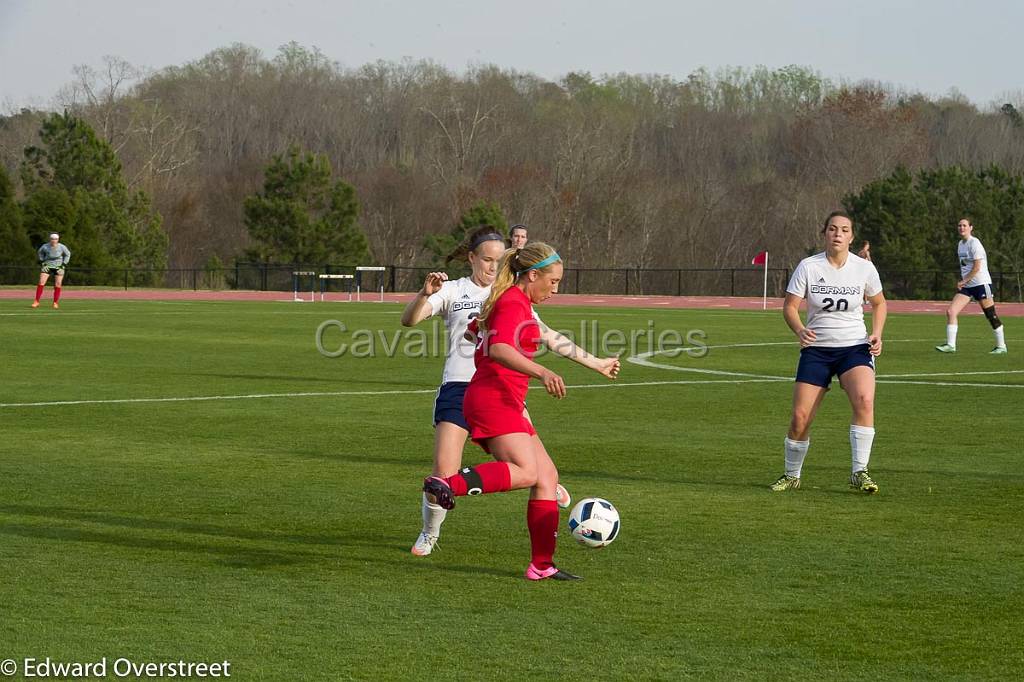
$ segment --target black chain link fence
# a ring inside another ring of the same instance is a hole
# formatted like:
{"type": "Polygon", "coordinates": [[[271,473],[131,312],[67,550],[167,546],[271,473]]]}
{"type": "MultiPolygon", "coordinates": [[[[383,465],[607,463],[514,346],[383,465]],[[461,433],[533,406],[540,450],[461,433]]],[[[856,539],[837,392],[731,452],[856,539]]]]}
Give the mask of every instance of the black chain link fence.
{"type": "MultiPolygon", "coordinates": [[[[75,268],[73,263],[68,266],[64,281],[68,286],[103,286],[127,289],[156,288],[203,290],[310,291],[348,291],[356,286],[365,291],[410,292],[418,290],[432,267],[386,266],[383,271],[358,271],[355,266],[242,263],[218,269],[103,269],[75,268]],[[318,279],[319,274],[352,274],[352,279],[318,279]],[[295,272],[316,273],[297,276],[295,272]]],[[[761,267],[725,269],[651,269],[629,268],[595,269],[565,269],[559,292],[574,294],[641,296],[652,295],[677,296],[726,296],[749,297],[762,295],[765,273],[761,267]]],[[[884,271],[880,273],[887,299],[949,300],[955,292],[957,272],[922,269],[918,271],[884,271]]],[[[1021,302],[1024,298],[1024,272],[992,272],[995,300],[1021,302]]],[[[37,283],[39,268],[27,266],[0,266],[0,283],[30,285],[37,283]]],[[[768,268],[767,291],[769,297],[782,297],[791,272],[790,268],[768,268]]],[[[468,274],[467,270],[448,267],[447,272],[452,279],[468,274]]]]}

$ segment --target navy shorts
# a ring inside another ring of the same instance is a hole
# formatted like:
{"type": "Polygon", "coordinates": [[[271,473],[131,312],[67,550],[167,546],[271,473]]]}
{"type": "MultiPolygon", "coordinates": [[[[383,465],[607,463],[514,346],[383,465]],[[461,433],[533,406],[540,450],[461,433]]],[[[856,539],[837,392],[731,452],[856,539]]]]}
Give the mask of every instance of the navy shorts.
{"type": "Polygon", "coordinates": [[[986,299],[992,299],[991,285],[987,284],[968,287],[962,287],[957,293],[967,296],[979,302],[986,299]]]}
{"type": "Polygon", "coordinates": [[[436,395],[433,420],[435,426],[440,422],[449,422],[469,431],[469,426],[463,414],[463,400],[465,392],[469,384],[468,382],[448,382],[440,386],[436,395]]]}
{"type": "Polygon", "coordinates": [[[828,388],[833,376],[840,376],[850,369],[860,366],[867,366],[875,370],[874,358],[869,351],[870,347],[867,343],[855,346],[834,348],[808,347],[801,350],[800,358],[795,381],[828,388]]]}

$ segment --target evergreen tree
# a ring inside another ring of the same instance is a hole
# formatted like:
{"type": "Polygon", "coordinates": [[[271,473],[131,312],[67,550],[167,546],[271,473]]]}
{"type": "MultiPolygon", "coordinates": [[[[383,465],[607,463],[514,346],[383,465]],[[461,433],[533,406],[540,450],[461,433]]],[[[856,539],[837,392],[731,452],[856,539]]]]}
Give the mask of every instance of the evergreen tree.
{"type": "Polygon", "coordinates": [[[266,170],[263,191],[246,198],[244,204],[245,224],[256,245],[247,251],[248,258],[263,262],[282,262],[298,264],[339,264],[352,265],[367,264],[370,257],[367,239],[357,223],[359,207],[354,188],[343,180],[332,181],[332,171],[326,156],[302,152],[293,146],[285,155],[275,155],[266,170]]]}
{"type": "Polygon", "coordinates": [[[444,266],[446,257],[460,244],[464,241],[467,234],[482,225],[491,225],[502,235],[507,236],[508,230],[507,220],[499,206],[495,202],[480,201],[464,213],[458,222],[448,234],[428,235],[424,242],[424,246],[430,251],[432,265],[438,267],[444,266]]]}
{"type": "Polygon", "coordinates": [[[956,225],[960,218],[969,217],[975,229],[975,234],[985,245],[990,271],[1010,270],[1018,271],[1024,267],[1024,176],[1013,175],[996,166],[977,171],[956,166],[922,171],[914,175],[900,167],[887,177],[869,184],[857,194],[846,197],[843,203],[854,219],[857,241],[868,240],[872,243],[872,258],[880,270],[892,273],[898,285],[895,291],[900,297],[925,297],[951,295],[957,271],[956,248],[958,237],[956,225]],[[934,291],[935,279],[919,272],[929,270],[944,270],[950,273],[948,277],[940,277],[940,291],[934,291]]]}
{"type": "MultiPolygon", "coordinates": [[[[62,234],[62,240],[72,250],[74,267],[85,269],[133,268],[158,270],[166,267],[168,241],[160,216],[152,210],[148,196],[143,192],[129,190],[123,178],[122,167],[110,145],[98,137],[88,124],[68,112],[52,114],[44,120],[40,132],[41,145],[26,148],[20,174],[26,191],[25,209],[26,227],[33,238],[43,239],[49,225],[62,234]],[[67,210],[66,202],[70,202],[71,210],[67,210]],[[48,214],[52,207],[57,213],[48,214]]],[[[96,274],[87,280],[92,283],[108,283],[122,280],[119,273],[96,274]]],[[[159,272],[133,278],[138,283],[151,283],[159,279],[159,272]]]]}
{"type": "Polygon", "coordinates": [[[32,279],[23,268],[31,268],[35,261],[33,246],[24,229],[21,208],[15,200],[14,187],[5,169],[0,165],[0,266],[10,266],[11,269],[0,269],[0,283],[22,283],[32,279]]]}

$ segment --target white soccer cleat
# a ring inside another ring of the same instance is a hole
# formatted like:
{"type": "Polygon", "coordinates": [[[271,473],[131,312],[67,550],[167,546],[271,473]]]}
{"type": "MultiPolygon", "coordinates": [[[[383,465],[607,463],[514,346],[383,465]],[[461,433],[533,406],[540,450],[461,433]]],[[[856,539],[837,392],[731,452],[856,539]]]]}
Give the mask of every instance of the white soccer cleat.
{"type": "Polygon", "coordinates": [[[438,540],[438,536],[421,532],[411,550],[411,553],[416,556],[426,556],[430,555],[436,545],[438,540]]]}
{"type": "Polygon", "coordinates": [[[556,484],[555,499],[559,508],[566,509],[570,507],[571,503],[571,497],[567,490],[560,484],[556,484]]]}

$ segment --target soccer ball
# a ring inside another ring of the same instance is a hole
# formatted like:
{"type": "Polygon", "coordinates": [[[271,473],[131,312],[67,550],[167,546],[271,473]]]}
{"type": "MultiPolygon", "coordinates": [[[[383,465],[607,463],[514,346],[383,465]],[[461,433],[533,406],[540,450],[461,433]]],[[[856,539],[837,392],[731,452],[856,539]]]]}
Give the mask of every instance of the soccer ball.
{"type": "Polygon", "coordinates": [[[585,498],[577,503],[570,513],[568,524],[572,537],[585,546],[593,548],[603,547],[614,541],[618,534],[620,526],[620,520],[618,512],[612,504],[603,498],[585,498]]]}

